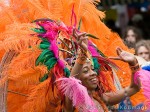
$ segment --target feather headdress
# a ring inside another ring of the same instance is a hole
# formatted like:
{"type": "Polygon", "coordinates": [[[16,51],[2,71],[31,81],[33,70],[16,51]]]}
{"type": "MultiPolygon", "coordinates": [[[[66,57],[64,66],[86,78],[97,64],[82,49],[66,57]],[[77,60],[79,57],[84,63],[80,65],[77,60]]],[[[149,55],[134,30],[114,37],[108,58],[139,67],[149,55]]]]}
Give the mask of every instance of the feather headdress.
{"type": "MultiPolygon", "coordinates": [[[[20,82],[16,80],[22,79],[24,81],[21,81],[23,85],[17,88],[23,88],[25,87],[25,83],[31,86],[31,82],[35,89],[27,91],[32,93],[30,95],[29,94],[27,103],[25,103],[24,108],[29,107],[27,111],[33,111],[35,107],[38,110],[42,109],[40,110],[46,109],[47,101],[51,101],[52,100],[50,95],[51,95],[55,94],[54,96],[58,97],[56,94],[58,94],[54,85],[55,80],[56,80],[64,76],[69,77],[70,73],[69,68],[67,68],[65,58],[71,58],[69,59],[75,58],[77,54],[76,55],[77,50],[79,47],[75,39],[72,35],[73,29],[73,27],[69,27],[64,24],[64,23],[60,21],[56,21],[48,19],[38,19],[40,20],[35,20],[33,24],[37,24],[30,30],[32,30],[37,33],[32,33],[28,35],[32,38],[34,38],[39,37],[38,41],[35,45],[29,44],[28,48],[17,48],[13,50],[18,51],[19,51],[19,55],[13,59],[11,63],[10,64],[9,69],[10,79],[14,81],[17,81],[16,84],[20,82]],[[41,106],[37,107],[42,97],[37,97],[41,90],[43,90],[41,87],[45,88],[44,93],[46,98],[45,99],[45,103],[42,108],[41,106]],[[45,75],[43,70],[38,67],[43,67],[41,66],[45,66],[47,70],[46,69],[45,75]],[[13,71],[17,65],[21,67],[20,70],[13,71]],[[24,59],[20,56],[28,56],[29,60],[24,59]],[[47,81],[47,90],[45,87],[47,81]],[[21,63],[17,60],[19,60],[22,59],[21,63]],[[22,52],[21,49],[26,49],[22,52]],[[35,100],[37,104],[35,106],[35,100]],[[39,81],[38,83],[38,79],[39,77],[39,81]]],[[[91,56],[90,58],[94,65],[94,67],[97,73],[100,74],[100,71],[111,71],[111,67],[110,65],[116,66],[114,63],[107,59],[107,58],[90,40],[88,49],[91,56]]],[[[109,84],[106,78],[104,77],[100,80],[103,82],[101,85],[105,86],[109,84]]],[[[88,35],[90,36],[95,38],[94,36],[88,35]]]]}
{"type": "MultiPolygon", "coordinates": [[[[4,17],[0,19],[1,24],[0,29],[0,44],[1,56],[2,58],[8,57],[3,53],[11,51],[17,52],[17,53],[12,60],[9,60],[9,65],[7,68],[7,73],[10,74],[5,76],[9,78],[8,91],[9,91],[8,98],[8,111],[16,112],[27,111],[33,112],[37,110],[42,112],[47,110],[49,106],[51,107],[50,111],[58,111],[61,104],[60,99],[58,96],[58,92],[53,82],[59,78],[63,76],[69,76],[69,68],[66,64],[66,59],[74,56],[78,47],[76,43],[74,38],[69,36],[72,32],[72,27],[76,27],[79,31],[83,31],[88,33],[91,38],[89,42],[89,50],[91,54],[91,60],[93,61],[95,70],[99,73],[103,74],[99,78],[102,83],[101,85],[110,90],[111,86],[109,88],[108,84],[113,85],[111,66],[114,66],[115,64],[109,60],[108,60],[106,56],[115,55],[115,46],[119,45],[124,48],[127,49],[119,37],[119,36],[111,32],[111,30],[105,26],[101,20],[105,17],[104,13],[96,9],[95,1],[91,0],[27,0],[10,0],[9,7],[2,7],[0,13],[4,17]],[[39,20],[39,18],[51,18],[49,19],[43,19],[39,20]],[[27,108],[23,111],[21,107],[27,108]],[[95,36],[96,37],[100,38],[94,40],[95,36]],[[41,101],[44,103],[41,106],[41,101]],[[44,99],[41,98],[45,95],[44,99]],[[93,34],[94,36],[92,36],[89,34],[93,34]],[[101,52],[98,50],[100,48],[101,52]]],[[[126,66],[126,71],[128,71],[127,65],[122,64],[125,69],[126,66]]]]}

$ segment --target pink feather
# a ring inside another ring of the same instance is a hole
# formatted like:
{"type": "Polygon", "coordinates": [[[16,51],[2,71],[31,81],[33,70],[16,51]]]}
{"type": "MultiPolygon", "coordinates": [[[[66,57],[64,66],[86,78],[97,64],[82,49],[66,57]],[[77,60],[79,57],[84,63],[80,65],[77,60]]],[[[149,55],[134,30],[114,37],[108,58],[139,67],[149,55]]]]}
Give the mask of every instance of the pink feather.
{"type": "Polygon", "coordinates": [[[97,51],[95,47],[94,49],[94,46],[92,42],[90,41],[88,41],[88,49],[90,52],[92,56],[97,57],[95,56],[100,56],[100,55],[97,51]]]}
{"type": "Polygon", "coordinates": [[[65,68],[65,65],[63,61],[59,59],[58,62],[60,68],[65,68]]]}
{"type": "Polygon", "coordinates": [[[56,81],[59,82],[60,82],[59,90],[66,96],[71,100],[72,100],[73,106],[77,107],[78,110],[84,112],[98,112],[98,111],[95,105],[92,100],[88,94],[87,90],[82,84],[81,86],[81,81],[73,77],[69,77],[71,78],[61,78],[56,81]]]}
{"type": "Polygon", "coordinates": [[[58,34],[58,26],[55,22],[45,21],[44,22],[40,23],[42,22],[37,22],[37,24],[43,27],[46,31],[46,33],[39,34],[39,36],[43,37],[48,39],[49,42],[53,41],[55,38],[56,40],[56,38],[58,34]]]}
{"type": "Polygon", "coordinates": [[[72,26],[76,27],[77,21],[76,15],[74,11],[74,4],[72,8],[71,21],[71,27],[73,22],[72,23],[73,20],[73,16],[74,18],[74,25],[72,26]]]}
{"type": "Polygon", "coordinates": [[[48,48],[52,51],[53,51],[55,57],[58,58],[59,52],[58,47],[56,43],[56,40],[53,40],[51,43],[50,48],[48,48]]]}
{"type": "Polygon", "coordinates": [[[150,72],[146,70],[141,70],[137,72],[134,74],[134,80],[135,84],[138,84],[139,81],[137,80],[140,79],[141,83],[141,88],[143,89],[143,93],[144,95],[147,99],[145,103],[149,110],[150,108],[150,72]]]}

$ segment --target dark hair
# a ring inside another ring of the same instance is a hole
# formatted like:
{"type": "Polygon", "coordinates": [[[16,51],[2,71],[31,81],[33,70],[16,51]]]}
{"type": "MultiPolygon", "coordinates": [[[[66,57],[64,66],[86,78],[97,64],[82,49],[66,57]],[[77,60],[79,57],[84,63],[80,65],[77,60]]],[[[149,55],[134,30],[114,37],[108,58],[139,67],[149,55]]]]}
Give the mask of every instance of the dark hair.
{"type": "Polygon", "coordinates": [[[149,52],[150,55],[150,46],[146,40],[142,40],[138,42],[137,42],[135,46],[135,54],[137,54],[139,47],[143,46],[146,47],[146,48],[149,52]]]}
{"type": "Polygon", "coordinates": [[[125,40],[124,39],[124,44],[129,48],[135,48],[135,44],[132,43],[125,40]]]}
{"type": "Polygon", "coordinates": [[[124,41],[126,39],[128,31],[131,30],[135,33],[136,38],[136,42],[137,42],[143,38],[142,33],[143,32],[139,29],[133,26],[128,26],[125,31],[123,37],[124,41]]]}

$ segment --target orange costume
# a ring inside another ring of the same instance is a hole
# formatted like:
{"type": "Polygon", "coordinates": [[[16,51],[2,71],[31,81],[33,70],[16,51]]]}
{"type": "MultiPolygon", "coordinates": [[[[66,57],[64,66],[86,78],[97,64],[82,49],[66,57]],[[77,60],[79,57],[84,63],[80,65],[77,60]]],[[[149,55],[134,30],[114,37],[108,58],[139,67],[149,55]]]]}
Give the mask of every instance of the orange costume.
{"type": "MultiPolygon", "coordinates": [[[[5,96],[5,98],[7,94],[7,104],[6,102],[2,104],[5,111],[7,107],[8,112],[21,112],[25,111],[30,112],[53,112],[55,108],[55,112],[59,111],[61,107],[61,102],[57,94],[58,93],[57,89],[50,84],[53,78],[51,75],[48,79],[41,83],[38,81],[47,73],[47,69],[44,65],[35,66],[36,60],[42,51],[37,47],[41,41],[37,36],[33,36],[32,39],[30,34],[34,34],[33,28],[38,25],[30,23],[35,20],[41,18],[49,18],[56,21],[62,21],[65,25],[69,26],[73,26],[74,22],[78,24],[81,19],[80,31],[89,33],[99,38],[98,40],[96,39],[90,38],[94,44],[96,44],[97,48],[101,50],[107,57],[112,56],[117,56],[116,52],[116,47],[119,46],[125,50],[130,51],[123,43],[120,37],[115,33],[110,30],[101,20],[103,20],[105,16],[104,12],[97,10],[95,5],[99,0],[43,0],[10,0],[9,6],[7,6],[2,2],[0,2],[0,15],[3,15],[0,19],[0,57],[1,63],[0,86],[2,92],[0,92],[0,97],[5,96]],[[51,101],[49,104],[46,102],[51,101]]],[[[117,73],[118,78],[123,88],[131,84],[129,79],[131,74],[128,64],[118,61],[114,61],[121,69],[117,73]]],[[[143,95],[139,92],[131,98],[132,104],[136,105],[144,101],[145,99],[143,95]]],[[[107,72],[106,78],[108,79],[109,85],[112,85],[111,89],[115,91],[115,86],[113,86],[113,81],[111,77],[112,72],[107,72]]],[[[62,77],[64,75],[61,75],[56,78],[62,77]]],[[[105,87],[107,92],[108,87],[105,87]]],[[[0,103],[2,101],[1,97],[0,99],[0,103]]]]}

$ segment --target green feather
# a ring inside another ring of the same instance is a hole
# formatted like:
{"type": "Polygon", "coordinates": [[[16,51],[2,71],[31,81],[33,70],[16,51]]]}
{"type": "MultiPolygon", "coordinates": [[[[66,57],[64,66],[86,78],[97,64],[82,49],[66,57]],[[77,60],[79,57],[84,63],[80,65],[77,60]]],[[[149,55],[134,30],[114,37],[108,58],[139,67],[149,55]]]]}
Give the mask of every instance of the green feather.
{"type": "Polygon", "coordinates": [[[97,47],[93,45],[93,46],[102,57],[106,57],[97,47]]]}
{"type": "Polygon", "coordinates": [[[49,70],[54,67],[54,66],[57,62],[57,59],[54,57],[52,57],[43,64],[46,65],[48,69],[49,70]]]}
{"type": "Polygon", "coordinates": [[[41,44],[39,45],[40,49],[47,49],[51,46],[48,44],[41,44]]]}
{"type": "Polygon", "coordinates": [[[103,57],[108,57],[106,56],[95,46],[94,46],[98,53],[103,57]]]}
{"type": "Polygon", "coordinates": [[[78,27],[78,30],[80,30],[82,21],[81,17],[80,19],[78,27]]]}
{"type": "Polygon", "coordinates": [[[94,64],[94,68],[95,72],[97,72],[98,73],[100,68],[100,64],[98,62],[97,58],[94,58],[92,59],[94,64]]]}
{"type": "Polygon", "coordinates": [[[40,25],[40,28],[34,28],[30,29],[37,33],[45,33],[47,31],[42,27],[40,25]]]}
{"type": "Polygon", "coordinates": [[[50,42],[45,38],[39,38],[43,41],[39,44],[43,44],[50,45],[50,42]]]}
{"type": "Polygon", "coordinates": [[[41,82],[45,81],[48,77],[48,74],[46,74],[40,79],[40,83],[41,82]]]}
{"type": "Polygon", "coordinates": [[[108,57],[104,55],[101,51],[97,49],[98,53],[103,57],[108,57]]]}
{"type": "Polygon", "coordinates": [[[95,39],[99,39],[99,38],[91,34],[87,34],[85,35],[95,39]]]}
{"type": "Polygon", "coordinates": [[[42,63],[44,63],[45,60],[46,62],[49,58],[54,57],[54,54],[50,51],[46,49],[47,50],[43,50],[43,51],[39,56],[36,61],[36,65],[39,65],[40,61],[42,63]]]}
{"type": "Polygon", "coordinates": [[[68,68],[64,68],[64,70],[66,77],[69,77],[70,76],[70,72],[68,68]]]}

